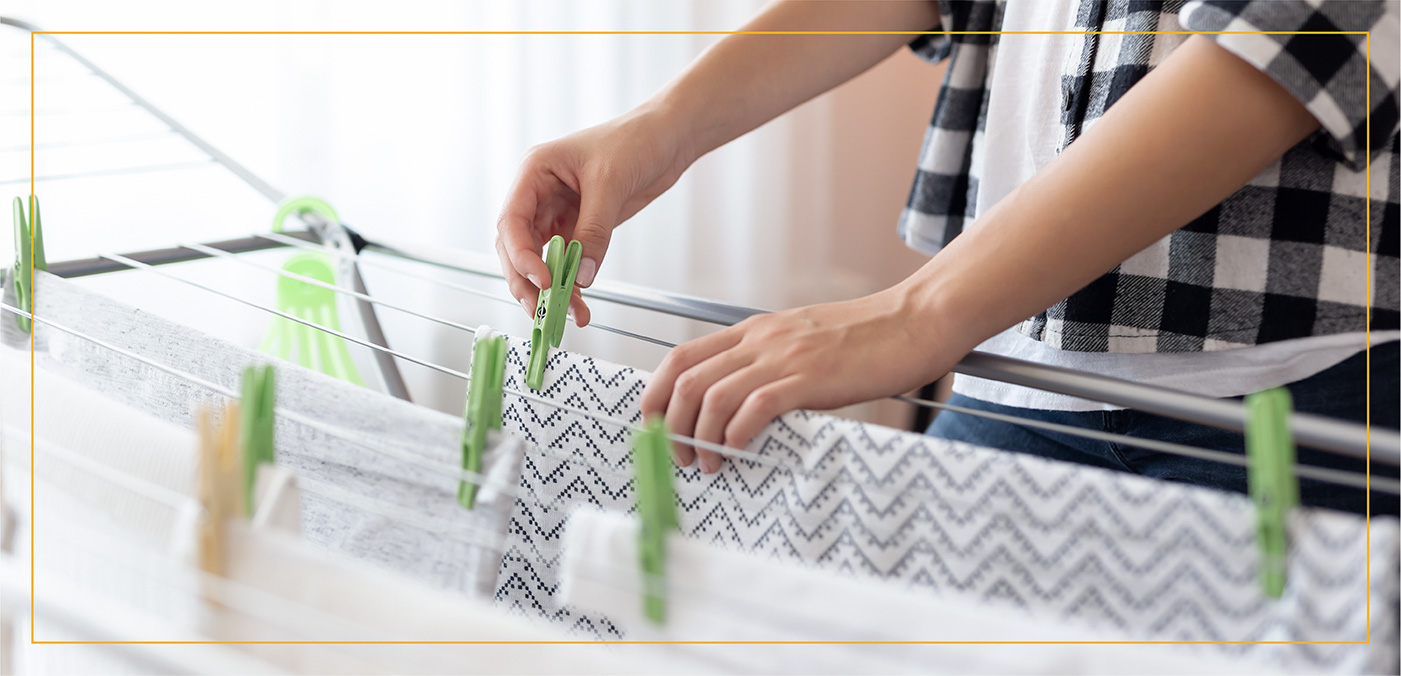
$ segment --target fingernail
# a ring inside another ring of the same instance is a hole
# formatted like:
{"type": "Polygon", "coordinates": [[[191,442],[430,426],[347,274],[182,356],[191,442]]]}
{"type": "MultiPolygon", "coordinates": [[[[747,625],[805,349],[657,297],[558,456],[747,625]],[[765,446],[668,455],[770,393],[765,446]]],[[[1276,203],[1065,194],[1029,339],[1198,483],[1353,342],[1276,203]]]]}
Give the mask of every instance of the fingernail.
{"type": "Polygon", "coordinates": [[[526,299],[521,299],[520,304],[527,314],[534,315],[533,309],[530,305],[526,299]]]}
{"type": "Polygon", "coordinates": [[[527,277],[530,282],[538,289],[543,289],[544,287],[541,282],[537,275],[529,274],[528,273],[527,277]]]}
{"type": "Polygon", "coordinates": [[[592,258],[583,258],[576,276],[577,285],[586,287],[592,284],[598,269],[598,264],[596,260],[592,258]]]}

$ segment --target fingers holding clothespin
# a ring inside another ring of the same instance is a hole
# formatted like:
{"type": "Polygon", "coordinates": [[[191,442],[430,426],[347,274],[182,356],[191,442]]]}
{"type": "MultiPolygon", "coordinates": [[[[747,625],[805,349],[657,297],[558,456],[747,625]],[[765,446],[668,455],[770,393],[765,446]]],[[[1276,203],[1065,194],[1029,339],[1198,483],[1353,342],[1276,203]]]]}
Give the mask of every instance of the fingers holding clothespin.
{"type": "Polygon", "coordinates": [[[1249,492],[1257,513],[1257,540],[1259,551],[1259,577],[1264,593],[1271,598],[1281,598],[1286,581],[1289,545],[1288,516],[1299,503],[1299,489],[1295,466],[1295,448],[1290,423],[1293,401],[1285,388],[1274,388],[1245,397],[1247,424],[1245,438],[1249,461],[1248,470],[1249,492]]]}

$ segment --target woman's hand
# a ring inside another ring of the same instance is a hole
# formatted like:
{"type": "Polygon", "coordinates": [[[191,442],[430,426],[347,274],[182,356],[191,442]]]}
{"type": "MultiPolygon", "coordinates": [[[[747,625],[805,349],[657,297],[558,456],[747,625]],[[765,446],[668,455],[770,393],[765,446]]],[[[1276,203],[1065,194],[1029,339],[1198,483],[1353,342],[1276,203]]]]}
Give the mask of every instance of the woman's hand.
{"type": "MultiPolygon", "coordinates": [[[[663,413],[672,433],[734,448],[743,448],[776,416],[796,408],[830,409],[909,391],[932,381],[947,371],[968,349],[960,343],[943,350],[937,327],[931,325],[902,285],[861,299],[806,307],[753,317],[724,330],[677,347],[667,355],[643,393],[640,406],[644,416],[663,413]]],[[[719,454],[701,449],[699,453],[701,471],[716,472],[723,462],[719,454]]],[[[690,466],[698,450],[678,444],[672,451],[678,466],[690,466]]]]}
{"type": "Polygon", "coordinates": [[[497,224],[496,248],[510,293],[518,300],[529,315],[534,316],[539,291],[553,282],[541,255],[544,244],[555,234],[582,242],[582,257],[570,306],[579,327],[588,323],[590,314],[578,291],[592,284],[608,248],[612,230],[672,186],[691,161],[675,125],[656,112],[640,109],[614,120],[531,149],[524,158],[497,224]]]}
{"type": "MultiPolygon", "coordinates": [[[[532,317],[539,290],[552,282],[540,254],[544,243],[555,234],[582,242],[583,256],[576,281],[578,287],[590,287],[604,258],[613,229],[669,188],[695,159],[882,61],[915,36],[883,33],[864,35],[812,35],[734,34],[713,45],[683,73],[636,110],[614,120],[532,149],[523,161],[498,222],[497,250],[510,291],[532,317]]],[[[939,24],[935,2],[892,2],[787,0],[771,4],[742,30],[757,33],[793,31],[923,31],[939,24]]],[[[590,313],[576,290],[570,305],[580,326],[588,323],[590,313]]]]}

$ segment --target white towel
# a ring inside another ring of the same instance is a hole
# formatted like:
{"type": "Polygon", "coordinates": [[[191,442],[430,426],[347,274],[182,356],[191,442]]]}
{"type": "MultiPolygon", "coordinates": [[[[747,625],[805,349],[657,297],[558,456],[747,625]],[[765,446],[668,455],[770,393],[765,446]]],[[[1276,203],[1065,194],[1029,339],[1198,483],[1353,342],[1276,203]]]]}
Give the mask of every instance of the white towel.
{"type": "MultiPolygon", "coordinates": [[[[604,615],[627,631],[630,639],[680,641],[1120,641],[1134,638],[1109,631],[1092,631],[1070,625],[1031,621],[1024,613],[927,594],[911,594],[904,585],[860,579],[718,548],[673,534],[667,541],[667,603],[665,624],[656,627],[643,616],[637,541],[639,526],[635,518],[580,507],[570,518],[564,538],[560,600],[580,610],[604,615]]],[[[877,673],[900,672],[942,674],[1111,674],[1262,673],[1261,666],[1242,661],[1205,657],[1163,647],[1135,645],[874,645],[730,647],[686,645],[676,649],[701,654],[733,670],[750,673],[877,673]]]]}

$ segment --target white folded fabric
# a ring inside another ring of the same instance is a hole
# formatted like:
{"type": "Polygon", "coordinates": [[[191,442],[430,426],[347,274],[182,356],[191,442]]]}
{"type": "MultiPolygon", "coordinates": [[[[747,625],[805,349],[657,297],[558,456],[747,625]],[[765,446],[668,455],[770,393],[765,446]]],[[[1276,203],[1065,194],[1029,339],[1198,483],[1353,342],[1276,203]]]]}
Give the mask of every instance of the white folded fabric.
{"type": "MultiPolygon", "coordinates": [[[[727,550],[673,534],[667,542],[667,621],[655,626],[643,615],[637,541],[639,526],[635,518],[582,507],[570,517],[564,538],[560,600],[568,606],[605,616],[628,632],[630,639],[682,641],[823,641],[846,642],[933,641],[1128,641],[1134,637],[1067,624],[1036,621],[1024,613],[925,594],[911,594],[905,585],[860,579],[727,550]]],[[[880,673],[895,671],[946,674],[1111,674],[1264,673],[1262,666],[1153,645],[943,645],[938,646],[855,644],[796,650],[789,645],[731,651],[729,646],[678,646],[678,650],[698,652],[732,670],[754,673],[880,673]]]]}

